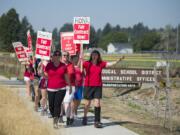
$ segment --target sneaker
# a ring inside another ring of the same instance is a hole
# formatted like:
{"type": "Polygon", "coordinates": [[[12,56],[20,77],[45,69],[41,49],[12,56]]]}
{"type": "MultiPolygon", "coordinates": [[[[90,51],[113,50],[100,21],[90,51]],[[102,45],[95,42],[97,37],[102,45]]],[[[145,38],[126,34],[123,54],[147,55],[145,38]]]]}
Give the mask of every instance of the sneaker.
{"type": "Polygon", "coordinates": [[[58,127],[58,119],[59,118],[55,117],[53,119],[53,126],[56,130],[58,127]]]}
{"type": "Polygon", "coordinates": [[[67,118],[66,125],[66,126],[70,125],[70,118],[67,118]]]}
{"type": "Polygon", "coordinates": [[[82,124],[83,125],[87,125],[87,117],[83,117],[82,124]]]}
{"type": "Polygon", "coordinates": [[[34,106],[34,111],[37,112],[38,112],[38,107],[36,106],[34,106]]]}
{"type": "Polygon", "coordinates": [[[49,112],[48,117],[49,118],[53,118],[51,114],[49,112]]]}
{"type": "Polygon", "coordinates": [[[43,116],[47,115],[47,109],[42,109],[41,114],[41,116],[43,116]]]}
{"type": "Polygon", "coordinates": [[[60,123],[64,123],[63,118],[64,117],[60,116],[58,122],[60,123]]]}
{"type": "Polygon", "coordinates": [[[74,121],[74,118],[70,118],[69,124],[72,125],[74,121]]]}
{"type": "Polygon", "coordinates": [[[98,122],[95,122],[94,125],[95,128],[102,128],[102,123],[98,122]]]}

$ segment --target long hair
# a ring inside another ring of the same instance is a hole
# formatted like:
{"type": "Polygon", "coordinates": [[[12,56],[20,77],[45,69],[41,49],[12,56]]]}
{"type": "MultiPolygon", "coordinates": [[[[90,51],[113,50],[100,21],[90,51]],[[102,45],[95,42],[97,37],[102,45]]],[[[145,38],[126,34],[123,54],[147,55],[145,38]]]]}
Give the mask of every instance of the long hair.
{"type": "Polygon", "coordinates": [[[95,50],[94,49],[91,53],[89,61],[90,63],[92,60],[92,54],[97,54],[98,55],[97,64],[99,64],[102,60],[101,56],[99,51],[95,50]]]}

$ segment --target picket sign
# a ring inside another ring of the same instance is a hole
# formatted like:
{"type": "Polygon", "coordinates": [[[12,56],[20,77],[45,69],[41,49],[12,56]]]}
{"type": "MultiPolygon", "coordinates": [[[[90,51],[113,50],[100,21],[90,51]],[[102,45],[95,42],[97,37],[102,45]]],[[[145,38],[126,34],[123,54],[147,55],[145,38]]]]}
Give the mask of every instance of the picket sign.
{"type": "Polygon", "coordinates": [[[21,42],[13,42],[12,44],[15,50],[17,57],[20,62],[24,62],[28,61],[28,58],[24,48],[21,42]]]}
{"type": "Polygon", "coordinates": [[[76,46],[73,42],[73,38],[74,34],[73,32],[62,32],[60,33],[61,39],[61,50],[64,51],[69,52],[70,55],[73,56],[71,55],[76,55],[76,46]]]}
{"type": "Polygon", "coordinates": [[[90,32],[90,17],[74,17],[73,26],[74,37],[74,41],[72,41],[76,44],[89,44],[90,32]]]}
{"type": "Polygon", "coordinates": [[[51,47],[52,43],[52,33],[40,31],[39,30],[37,34],[36,47],[36,53],[35,57],[38,58],[46,60],[50,60],[51,47]]]}
{"type": "Polygon", "coordinates": [[[28,30],[27,33],[27,41],[29,50],[28,48],[27,52],[28,50],[28,53],[33,54],[32,49],[33,51],[32,46],[32,39],[30,34],[30,30],[28,30]]]}
{"type": "Polygon", "coordinates": [[[29,49],[31,48],[23,46],[26,54],[28,58],[33,55],[33,54],[32,50],[29,49]]]}
{"type": "Polygon", "coordinates": [[[83,68],[82,63],[83,65],[83,44],[89,44],[90,36],[90,17],[74,17],[73,26],[74,38],[73,42],[76,44],[80,44],[80,48],[79,46],[80,51],[80,55],[79,58],[80,56],[81,66],[81,72],[83,68]]]}

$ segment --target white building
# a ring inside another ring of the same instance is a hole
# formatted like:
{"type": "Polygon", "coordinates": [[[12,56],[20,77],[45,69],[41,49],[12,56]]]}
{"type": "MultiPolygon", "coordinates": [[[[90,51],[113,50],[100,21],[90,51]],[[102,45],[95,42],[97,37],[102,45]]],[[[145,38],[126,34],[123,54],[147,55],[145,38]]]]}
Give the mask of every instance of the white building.
{"type": "Polygon", "coordinates": [[[127,43],[109,43],[109,45],[107,47],[107,53],[110,54],[132,54],[133,53],[133,49],[131,44],[127,43]]]}

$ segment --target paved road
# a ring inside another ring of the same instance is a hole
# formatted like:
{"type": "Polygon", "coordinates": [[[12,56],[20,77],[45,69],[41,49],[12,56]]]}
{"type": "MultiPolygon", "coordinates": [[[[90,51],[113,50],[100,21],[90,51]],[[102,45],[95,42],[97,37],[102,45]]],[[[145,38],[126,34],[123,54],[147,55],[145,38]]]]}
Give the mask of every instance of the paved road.
{"type": "MultiPolygon", "coordinates": [[[[130,130],[123,127],[106,119],[102,119],[103,127],[104,128],[98,129],[94,128],[93,121],[93,115],[92,113],[88,113],[88,125],[86,126],[82,126],[81,122],[82,120],[83,111],[84,110],[80,109],[78,111],[78,116],[75,120],[74,124],[70,127],[66,127],[65,124],[60,126],[62,128],[56,129],[60,131],[58,132],[57,130],[57,135],[59,134],[64,135],[138,135],[138,134],[131,131],[130,130]]],[[[7,85],[5,86],[11,87],[18,88],[21,96],[25,95],[25,87],[23,82],[16,80],[8,80],[8,79],[1,76],[0,77],[0,85],[7,85]]],[[[40,117],[40,112],[36,113],[36,115],[39,115],[39,116],[43,122],[47,122],[50,124],[52,124],[52,119],[51,119],[46,116],[41,116],[40,117]]],[[[31,104],[31,108],[33,106],[32,102],[31,104]]],[[[29,100],[28,102],[30,103],[29,100]]],[[[64,119],[65,121],[65,118],[64,119]]]]}

